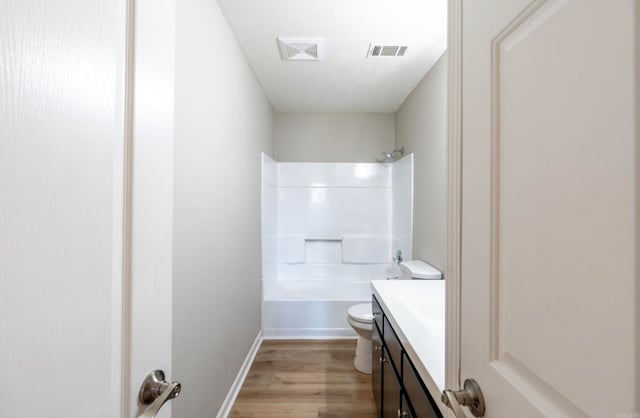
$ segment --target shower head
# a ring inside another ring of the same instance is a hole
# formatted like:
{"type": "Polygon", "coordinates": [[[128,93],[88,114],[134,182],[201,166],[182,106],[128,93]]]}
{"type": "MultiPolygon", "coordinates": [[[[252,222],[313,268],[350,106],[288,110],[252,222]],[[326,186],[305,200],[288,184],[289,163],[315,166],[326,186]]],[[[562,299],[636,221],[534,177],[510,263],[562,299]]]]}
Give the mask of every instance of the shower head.
{"type": "Polygon", "coordinates": [[[384,152],[382,153],[383,157],[382,159],[376,159],[377,162],[384,163],[392,163],[398,158],[404,155],[404,147],[400,147],[402,148],[395,149],[391,152],[384,152]]]}
{"type": "Polygon", "coordinates": [[[376,160],[383,163],[390,163],[394,162],[394,159],[392,153],[382,152],[383,158],[380,160],[376,160]]]}

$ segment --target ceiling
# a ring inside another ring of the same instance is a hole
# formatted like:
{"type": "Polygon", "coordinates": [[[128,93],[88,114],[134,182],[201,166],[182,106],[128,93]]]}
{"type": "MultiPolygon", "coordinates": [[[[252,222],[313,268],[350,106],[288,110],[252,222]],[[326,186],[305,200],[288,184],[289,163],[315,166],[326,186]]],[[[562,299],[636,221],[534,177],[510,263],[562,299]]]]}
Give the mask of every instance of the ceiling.
{"type": "Polygon", "coordinates": [[[281,112],[373,112],[392,113],[396,111],[408,95],[446,49],[447,0],[217,0],[237,39],[252,69],[275,110],[281,112]],[[323,61],[282,61],[277,44],[277,37],[319,37],[325,40],[325,56],[323,61]],[[368,45],[375,42],[389,45],[400,44],[409,46],[404,57],[381,57],[367,58],[368,45]]]}

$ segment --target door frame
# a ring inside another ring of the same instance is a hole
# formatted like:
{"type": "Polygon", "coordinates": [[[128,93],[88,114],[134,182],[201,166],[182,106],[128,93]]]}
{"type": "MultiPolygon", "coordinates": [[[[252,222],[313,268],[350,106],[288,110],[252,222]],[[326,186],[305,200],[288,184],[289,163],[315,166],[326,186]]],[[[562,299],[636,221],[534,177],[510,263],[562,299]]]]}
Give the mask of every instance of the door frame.
{"type": "Polygon", "coordinates": [[[448,0],[448,65],[447,140],[447,208],[446,233],[447,239],[445,277],[445,384],[448,389],[459,389],[461,385],[460,379],[461,365],[461,256],[462,172],[462,22],[462,0],[448,0]]]}
{"type": "Polygon", "coordinates": [[[126,0],[124,84],[124,129],[122,163],[122,240],[120,325],[120,393],[119,403],[121,418],[125,418],[130,416],[131,393],[130,389],[131,383],[131,352],[130,348],[131,338],[131,258],[132,234],[131,230],[132,214],[132,180],[133,158],[133,111],[134,53],[134,40],[135,0],[126,0]]]}
{"type": "MultiPolygon", "coordinates": [[[[124,67],[124,126],[122,152],[118,157],[122,172],[114,174],[122,186],[121,273],[121,305],[115,308],[114,317],[119,314],[120,334],[113,337],[120,342],[120,388],[118,396],[121,418],[137,416],[143,411],[136,394],[147,373],[155,369],[164,369],[168,380],[174,380],[172,368],[172,340],[173,168],[175,64],[175,0],[125,0],[126,16],[124,24],[125,62],[118,64],[124,67]]],[[[171,418],[171,405],[165,405],[158,417],[171,418]]]]}

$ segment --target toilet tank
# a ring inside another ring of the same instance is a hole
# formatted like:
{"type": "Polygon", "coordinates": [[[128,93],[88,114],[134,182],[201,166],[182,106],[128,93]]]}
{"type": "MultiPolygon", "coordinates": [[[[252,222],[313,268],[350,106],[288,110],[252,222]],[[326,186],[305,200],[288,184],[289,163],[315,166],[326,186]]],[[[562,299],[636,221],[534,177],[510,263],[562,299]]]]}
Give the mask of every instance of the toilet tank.
{"type": "Polygon", "coordinates": [[[408,260],[410,261],[405,261],[400,264],[403,279],[410,279],[433,280],[438,280],[442,279],[442,273],[431,265],[420,260],[408,260]]]}

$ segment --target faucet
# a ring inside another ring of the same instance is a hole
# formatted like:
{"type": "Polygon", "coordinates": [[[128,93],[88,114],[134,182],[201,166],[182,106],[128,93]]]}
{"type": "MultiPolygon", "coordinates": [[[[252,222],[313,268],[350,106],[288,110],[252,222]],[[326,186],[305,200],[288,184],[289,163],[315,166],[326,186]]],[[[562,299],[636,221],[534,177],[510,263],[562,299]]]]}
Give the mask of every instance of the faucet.
{"type": "MultiPolygon", "coordinates": [[[[402,252],[401,250],[397,250],[395,256],[392,260],[397,264],[399,265],[403,260],[402,256],[402,252]]],[[[401,278],[400,276],[387,276],[386,280],[397,280],[401,278]]]]}
{"type": "Polygon", "coordinates": [[[403,260],[402,255],[402,251],[397,249],[395,257],[393,259],[394,262],[399,265],[403,260]]]}

